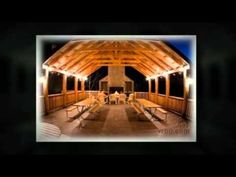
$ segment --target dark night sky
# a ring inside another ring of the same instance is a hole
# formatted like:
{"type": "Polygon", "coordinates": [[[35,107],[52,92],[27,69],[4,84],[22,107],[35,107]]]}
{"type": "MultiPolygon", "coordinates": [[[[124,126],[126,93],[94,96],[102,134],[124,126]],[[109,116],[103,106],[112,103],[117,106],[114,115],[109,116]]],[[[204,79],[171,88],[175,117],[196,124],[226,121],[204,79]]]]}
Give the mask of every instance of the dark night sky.
{"type": "Polygon", "coordinates": [[[191,61],[193,60],[192,55],[191,46],[192,48],[191,44],[191,40],[167,40],[167,42],[168,42],[175,47],[187,58],[191,61]]]}

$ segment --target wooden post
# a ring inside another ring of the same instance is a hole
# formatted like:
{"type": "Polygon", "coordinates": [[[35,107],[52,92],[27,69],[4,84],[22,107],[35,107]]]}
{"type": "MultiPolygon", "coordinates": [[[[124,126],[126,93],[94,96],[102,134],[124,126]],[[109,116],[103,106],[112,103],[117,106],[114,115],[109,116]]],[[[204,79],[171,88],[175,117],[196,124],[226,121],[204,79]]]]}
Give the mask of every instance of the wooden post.
{"type": "Polygon", "coordinates": [[[75,102],[79,101],[78,100],[78,77],[74,77],[74,83],[75,81],[74,85],[75,97],[75,102]]]}
{"type": "Polygon", "coordinates": [[[43,92],[44,98],[45,110],[45,114],[48,114],[49,110],[49,104],[48,89],[48,85],[49,71],[50,70],[46,69],[45,74],[45,79],[43,83],[43,92]]]}
{"type": "Polygon", "coordinates": [[[63,74],[63,88],[62,86],[63,90],[62,88],[63,100],[63,107],[67,106],[66,105],[66,100],[67,86],[67,75],[65,74],[63,74]]]}
{"type": "Polygon", "coordinates": [[[149,79],[148,82],[148,98],[150,101],[151,89],[151,79],[149,79]]]}
{"type": "Polygon", "coordinates": [[[165,78],[166,78],[166,107],[168,110],[168,102],[170,91],[170,77],[168,73],[165,78]]]}
{"type": "Polygon", "coordinates": [[[186,112],[187,108],[188,98],[189,86],[187,80],[187,71],[186,69],[183,73],[183,80],[184,84],[183,82],[184,86],[184,99],[183,108],[182,115],[184,119],[186,116],[186,112]]]}
{"type": "Polygon", "coordinates": [[[156,96],[155,101],[157,104],[158,94],[158,77],[156,77],[155,80],[155,98],[156,96]]]}
{"type": "Polygon", "coordinates": [[[85,80],[83,78],[81,81],[81,91],[83,96],[82,96],[84,99],[85,95],[85,80]]]}

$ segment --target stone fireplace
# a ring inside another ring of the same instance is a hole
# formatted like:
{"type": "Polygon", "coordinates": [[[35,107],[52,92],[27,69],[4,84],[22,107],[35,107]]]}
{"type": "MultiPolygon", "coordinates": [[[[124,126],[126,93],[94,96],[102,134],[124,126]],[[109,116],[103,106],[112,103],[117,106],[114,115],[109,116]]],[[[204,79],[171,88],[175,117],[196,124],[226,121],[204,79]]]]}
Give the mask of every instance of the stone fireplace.
{"type": "Polygon", "coordinates": [[[109,66],[108,69],[108,75],[99,81],[99,90],[103,90],[107,93],[113,93],[116,91],[120,92],[129,93],[133,92],[133,84],[134,86],[133,80],[132,80],[125,75],[125,67],[121,66],[109,66]],[[126,86],[129,85],[129,87],[126,86]]]}

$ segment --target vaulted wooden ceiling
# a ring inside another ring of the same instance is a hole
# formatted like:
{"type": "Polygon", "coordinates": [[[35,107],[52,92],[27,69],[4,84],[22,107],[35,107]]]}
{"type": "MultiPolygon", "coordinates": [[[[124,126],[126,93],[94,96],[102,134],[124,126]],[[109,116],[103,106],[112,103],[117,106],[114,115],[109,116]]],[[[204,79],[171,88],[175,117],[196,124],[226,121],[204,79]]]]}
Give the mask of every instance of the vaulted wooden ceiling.
{"type": "Polygon", "coordinates": [[[130,66],[137,70],[147,77],[150,77],[154,75],[160,74],[167,71],[175,70],[188,64],[184,59],[169,47],[163,42],[159,40],[75,40],[69,42],[56,52],[48,59],[43,63],[43,67],[49,67],[58,71],[62,71],[66,72],[70,74],[77,75],[85,77],[91,74],[101,67],[104,66],[130,66]]]}

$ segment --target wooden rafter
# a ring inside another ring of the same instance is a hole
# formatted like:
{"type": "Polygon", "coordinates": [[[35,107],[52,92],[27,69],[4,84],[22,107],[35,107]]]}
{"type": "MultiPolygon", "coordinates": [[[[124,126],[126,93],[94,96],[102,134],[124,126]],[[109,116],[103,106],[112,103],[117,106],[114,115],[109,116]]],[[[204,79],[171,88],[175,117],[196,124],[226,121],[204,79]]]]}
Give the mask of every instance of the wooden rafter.
{"type": "Polygon", "coordinates": [[[163,42],[162,41],[148,40],[75,40],[69,42],[49,58],[44,64],[56,69],[60,70],[64,70],[71,73],[76,74],[82,74],[87,75],[94,71],[102,66],[131,66],[146,76],[156,75],[167,70],[174,70],[187,64],[188,64],[185,60],[163,42]]]}

